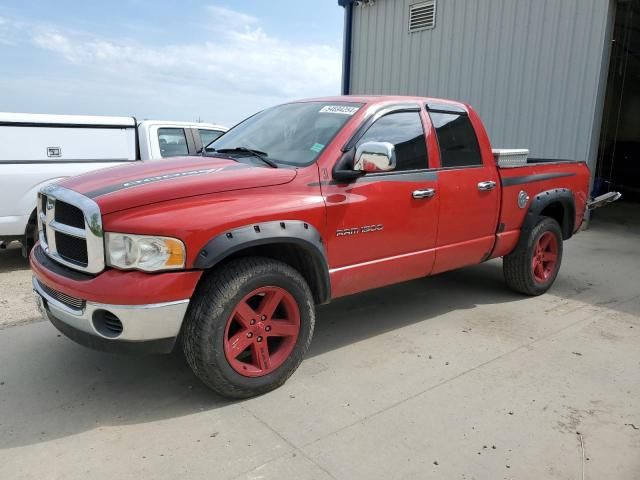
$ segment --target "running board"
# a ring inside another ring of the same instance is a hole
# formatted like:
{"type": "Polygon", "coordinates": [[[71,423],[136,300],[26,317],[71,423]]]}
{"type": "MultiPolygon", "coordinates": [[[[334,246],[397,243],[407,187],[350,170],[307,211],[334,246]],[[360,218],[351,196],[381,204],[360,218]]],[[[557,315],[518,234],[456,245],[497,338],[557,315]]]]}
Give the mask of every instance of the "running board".
{"type": "Polygon", "coordinates": [[[614,202],[618,200],[622,197],[622,194],[618,192],[610,192],[599,196],[587,202],[587,210],[594,210],[601,207],[614,202]]]}

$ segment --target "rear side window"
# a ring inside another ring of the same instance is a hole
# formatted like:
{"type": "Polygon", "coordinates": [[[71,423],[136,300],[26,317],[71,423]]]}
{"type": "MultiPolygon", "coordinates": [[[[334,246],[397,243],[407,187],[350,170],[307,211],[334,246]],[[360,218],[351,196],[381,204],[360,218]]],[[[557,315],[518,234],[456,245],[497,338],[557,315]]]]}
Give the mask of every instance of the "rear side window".
{"type": "Polygon", "coordinates": [[[359,140],[357,146],[370,141],[394,143],[396,151],[397,171],[407,170],[426,169],[428,166],[425,136],[419,112],[399,112],[386,115],[374,122],[359,140]]]}
{"type": "Polygon", "coordinates": [[[180,128],[160,128],[158,131],[158,138],[161,155],[162,157],[183,156],[188,155],[189,153],[184,129],[180,128]]]}
{"type": "Polygon", "coordinates": [[[441,157],[441,166],[446,168],[457,167],[462,167],[482,165],[482,159],[476,135],[468,116],[455,113],[430,112],[430,116],[436,131],[441,157]]]}
{"type": "Polygon", "coordinates": [[[222,131],[202,129],[198,129],[202,145],[205,146],[212,142],[222,135],[222,131]]]}

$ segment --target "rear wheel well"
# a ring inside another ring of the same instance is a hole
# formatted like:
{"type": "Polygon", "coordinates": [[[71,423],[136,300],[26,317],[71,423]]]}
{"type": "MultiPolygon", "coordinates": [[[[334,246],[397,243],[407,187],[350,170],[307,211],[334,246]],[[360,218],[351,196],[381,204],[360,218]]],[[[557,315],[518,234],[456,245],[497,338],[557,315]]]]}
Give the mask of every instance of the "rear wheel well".
{"type": "Polygon", "coordinates": [[[570,238],[573,232],[573,219],[572,214],[564,203],[559,201],[555,201],[544,207],[540,213],[540,216],[548,217],[557,221],[561,228],[562,234],[564,240],[570,238]]]}
{"type": "Polygon", "coordinates": [[[329,299],[328,285],[328,281],[323,274],[323,270],[326,270],[321,261],[312,252],[300,245],[287,243],[275,243],[248,247],[233,253],[211,268],[217,268],[221,265],[231,260],[239,258],[256,256],[269,258],[278,260],[290,266],[296,270],[303,276],[310,288],[316,304],[326,303],[329,299]]]}

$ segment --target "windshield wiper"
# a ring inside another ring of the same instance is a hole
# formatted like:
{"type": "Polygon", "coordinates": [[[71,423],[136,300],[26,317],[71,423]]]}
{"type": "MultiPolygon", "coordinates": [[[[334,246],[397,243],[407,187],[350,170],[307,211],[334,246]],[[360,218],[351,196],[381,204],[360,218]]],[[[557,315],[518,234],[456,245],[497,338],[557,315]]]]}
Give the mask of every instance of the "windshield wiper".
{"type": "Polygon", "coordinates": [[[196,153],[198,153],[203,156],[206,156],[206,153],[209,151],[215,152],[216,151],[215,149],[207,150],[209,146],[217,140],[217,138],[213,140],[212,140],[205,145],[204,145],[199,149],[198,149],[196,153]]]}
{"type": "Polygon", "coordinates": [[[215,152],[222,153],[247,153],[259,159],[266,164],[273,168],[278,168],[277,163],[270,159],[266,158],[268,155],[267,153],[259,150],[250,149],[246,147],[237,147],[233,148],[226,148],[216,149],[215,152]]]}

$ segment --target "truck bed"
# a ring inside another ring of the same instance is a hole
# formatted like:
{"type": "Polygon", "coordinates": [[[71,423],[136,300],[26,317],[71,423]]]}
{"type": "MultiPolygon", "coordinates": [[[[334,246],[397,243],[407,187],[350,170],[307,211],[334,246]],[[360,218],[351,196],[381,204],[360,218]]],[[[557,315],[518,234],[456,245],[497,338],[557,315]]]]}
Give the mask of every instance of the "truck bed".
{"type": "Polygon", "coordinates": [[[499,167],[498,171],[501,179],[502,191],[500,206],[500,218],[497,231],[498,240],[493,256],[502,256],[514,249],[519,237],[520,227],[523,223],[530,206],[537,196],[546,192],[559,189],[567,189],[573,192],[575,200],[574,224],[573,233],[581,226],[588,198],[589,171],[586,163],[577,161],[539,162],[535,160],[527,165],[499,167]],[[524,197],[528,197],[523,207],[522,203],[524,197]]]}

